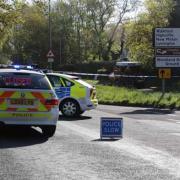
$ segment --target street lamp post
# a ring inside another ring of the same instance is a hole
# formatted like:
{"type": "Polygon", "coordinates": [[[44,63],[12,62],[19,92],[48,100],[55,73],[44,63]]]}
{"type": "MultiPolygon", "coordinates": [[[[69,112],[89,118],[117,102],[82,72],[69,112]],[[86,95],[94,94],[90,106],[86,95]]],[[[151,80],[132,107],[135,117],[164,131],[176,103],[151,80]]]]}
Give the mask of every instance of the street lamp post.
{"type": "Polygon", "coordinates": [[[52,38],[51,25],[51,0],[49,0],[49,50],[53,49],[52,48],[52,38]]]}
{"type": "MultiPolygon", "coordinates": [[[[51,21],[51,0],[49,0],[49,50],[48,55],[51,51],[52,54],[52,36],[51,21]]],[[[48,58],[49,67],[52,71],[52,64],[54,60],[53,57],[55,55],[51,55],[51,58],[49,55],[48,58]]]]}

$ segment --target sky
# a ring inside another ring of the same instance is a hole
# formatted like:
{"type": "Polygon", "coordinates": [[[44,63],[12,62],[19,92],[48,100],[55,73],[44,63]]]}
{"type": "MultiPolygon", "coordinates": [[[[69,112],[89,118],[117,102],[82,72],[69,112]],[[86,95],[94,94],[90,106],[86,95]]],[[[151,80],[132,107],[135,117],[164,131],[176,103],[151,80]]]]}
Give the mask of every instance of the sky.
{"type": "MultiPolygon", "coordinates": [[[[126,17],[131,18],[137,17],[137,16],[140,12],[144,11],[145,8],[144,8],[143,4],[144,0],[138,0],[139,2],[137,9],[132,12],[126,14],[126,17]]],[[[32,0],[25,0],[29,3],[32,3],[32,0]]],[[[52,3],[58,0],[50,0],[51,2],[52,3]]],[[[114,21],[113,18],[114,19],[113,17],[111,23],[112,22],[114,21]]],[[[49,2],[49,0],[45,0],[48,2],[49,2]]],[[[118,14],[118,10],[117,8],[117,12],[118,14]]]]}

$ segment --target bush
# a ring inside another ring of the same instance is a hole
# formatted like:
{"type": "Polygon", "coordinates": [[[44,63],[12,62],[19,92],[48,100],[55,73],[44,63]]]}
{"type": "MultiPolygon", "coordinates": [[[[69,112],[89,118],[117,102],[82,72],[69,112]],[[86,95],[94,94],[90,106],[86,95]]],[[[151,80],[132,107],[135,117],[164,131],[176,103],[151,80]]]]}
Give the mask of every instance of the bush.
{"type": "Polygon", "coordinates": [[[58,67],[56,67],[55,71],[71,71],[75,72],[90,73],[97,73],[98,71],[98,70],[102,69],[106,69],[106,73],[111,73],[113,70],[114,64],[115,66],[115,61],[101,61],[99,62],[93,62],[78,64],[62,65],[58,67]]]}

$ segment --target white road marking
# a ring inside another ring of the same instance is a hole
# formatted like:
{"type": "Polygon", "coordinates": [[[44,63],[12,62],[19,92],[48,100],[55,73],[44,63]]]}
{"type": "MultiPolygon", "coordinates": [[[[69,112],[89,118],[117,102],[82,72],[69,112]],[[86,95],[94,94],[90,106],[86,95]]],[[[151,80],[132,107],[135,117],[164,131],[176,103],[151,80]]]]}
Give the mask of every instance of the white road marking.
{"type": "Polygon", "coordinates": [[[166,120],[173,121],[171,122],[175,123],[173,122],[178,123],[178,120],[170,118],[169,118],[166,120]]]}
{"type": "MultiPolygon", "coordinates": [[[[139,142],[127,138],[123,138],[123,139],[119,141],[109,142],[102,141],[102,142],[98,144],[102,145],[106,145],[112,147],[113,149],[120,150],[127,152],[128,152],[131,157],[136,158],[134,157],[141,158],[155,165],[159,168],[164,170],[168,170],[168,173],[176,177],[180,178],[180,159],[178,158],[173,157],[172,155],[167,152],[162,151],[154,148],[148,147],[144,145],[139,142]]],[[[70,122],[64,122],[60,125],[82,135],[87,138],[88,137],[92,140],[99,139],[100,135],[100,133],[78,125],[76,125],[70,122]]]]}
{"type": "Polygon", "coordinates": [[[175,117],[177,115],[173,114],[168,114],[168,116],[172,116],[175,117]]]}
{"type": "Polygon", "coordinates": [[[171,135],[180,136],[180,133],[171,133],[171,135]]]}
{"type": "Polygon", "coordinates": [[[168,119],[168,120],[177,121],[175,119],[169,118],[168,119]]]}

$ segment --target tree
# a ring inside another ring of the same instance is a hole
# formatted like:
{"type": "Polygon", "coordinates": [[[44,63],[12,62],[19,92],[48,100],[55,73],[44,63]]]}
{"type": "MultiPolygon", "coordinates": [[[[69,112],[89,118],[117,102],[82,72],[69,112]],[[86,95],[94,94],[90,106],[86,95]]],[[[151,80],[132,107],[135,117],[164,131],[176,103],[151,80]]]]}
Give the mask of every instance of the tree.
{"type": "Polygon", "coordinates": [[[93,26],[93,30],[92,28],[95,37],[95,41],[97,38],[97,42],[95,42],[95,47],[97,47],[98,54],[99,60],[102,60],[103,53],[103,49],[105,42],[104,40],[105,36],[105,30],[106,26],[113,14],[114,10],[115,0],[108,0],[104,1],[100,0],[89,0],[87,4],[87,10],[93,26]]]}
{"type": "MultiPolygon", "coordinates": [[[[69,64],[85,62],[89,61],[114,60],[118,57],[124,44],[119,42],[123,39],[121,36],[123,25],[127,20],[128,16],[125,15],[132,11],[137,6],[138,0],[59,0],[56,2],[52,2],[51,20],[52,32],[52,49],[55,55],[54,67],[58,67],[59,64],[69,64]]],[[[9,51],[10,48],[12,52],[11,52],[13,59],[17,60],[21,63],[27,63],[31,62],[36,63],[45,67],[48,65],[46,55],[48,51],[49,42],[48,37],[49,36],[48,29],[48,5],[46,0],[34,0],[32,4],[23,4],[23,8],[19,12],[21,15],[23,21],[14,22],[12,28],[7,27],[8,32],[11,28],[12,36],[5,37],[6,41],[3,51],[9,51]]],[[[140,27],[140,21],[147,23],[151,23],[153,15],[148,15],[149,17],[143,20],[143,16],[136,22],[130,22],[127,26],[131,27],[127,32],[128,41],[127,42],[127,46],[130,50],[132,56],[135,58],[136,54],[131,43],[135,35],[129,30],[136,26],[140,27]]],[[[154,13],[152,8],[148,4],[149,10],[154,13]]],[[[14,7],[11,3],[7,5],[14,7]]]]}
{"type": "Polygon", "coordinates": [[[0,3],[0,47],[1,63],[6,63],[9,57],[8,54],[10,54],[9,52],[9,48],[5,48],[9,45],[6,44],[8,39],[13,36],[13,29],[14,25],[15,25],[21,21],[21,12],[23,5],[23,4],[16,1],[12,1],[12,3],[9,3],[5,0],[1,0],[0,3]],[[6,47],[3,49],[4,44],[6,47]]]}
{"type": "Polygon", "coordinates": [[[120,55],[123,49],[124,43],[124,29],[123,24],[125,20],[126,22],[127,14],[131,12],[132,12],[136,9],[139,4],[139,1],[137,0],[120,0],[122,1],[117,1],[117,6],[119,11],[116,22],[113,24],[110,35],[108,38],[107,43],[107,47],[105,53],[105,59],[109,57],[110,50],[112,53],[112,48],[115,41],[116,43],[116,41],[115,37],[117,36],[116,33],[118,31],[118,27],[120,29],[119,33],[120,35],[118,36],[119,40],[118,43],[120,44],[119,49],[120,55]]]}
{"type": "Polygon", "coordinates": [[[126,37],[126,47],[129,51],[129,58],[132,60],[138,61],[142,62],[145,67],[149,68],[153,68],[154,64],[153,58],[154,56],[154,52],[152,44],[153,41],[152,36],[153,29],[156,27],[165,27],[169,24],[168,20],[172,11],[173,7],[173,2],[170,0],[154,0],[150,1],[146,0],[145,3],[145,12],[141,13],[136,20],[132,20],[125,25],[126,37]]]}
{"type": "Polygon", "coordinates": [[[60,59],[63,59],[63,63],[73,63],[86,61],[103,60],[107,60],[111,59],[111,52],[117,52],[119,44],[119,36],[117,35],[120,31],[118,29],[125,18],[125,14],[131,11],[135,6],[137,0],[72,0],[62,0],[56,2],[53,7],[53,38],[54,36],[53,44],[55,44],[55,50],[58,54],[59,50],[61,52],[60,59]],[[61,43],[60,50],[57,48],[61,43]],[[110,23],[113,19],[114,23],[110,23]]]}
{"type": "Polygon", "coordinates": [[[62,64],[70,64],[76,61],[78,55],[77,50],[78,46],[77,45],[77,35],[75,19],[77,17],[77,13],[76,15],[75,10],[74,1],[59,1],[61,2],[57,2],[54,6],[52,15],[53,19],[52,23],[53,29],[52,27],[53,41],[53,50],[57,53],[55,54],[62,53],[60,54],[59,54],[59,58],[62,64]]]}
{"type": "Polygon", "coordinates": [[[122,24],[126,14],[131,11],[136,7],[138,1],[136,0],[108,0],[104,1],[100,0],[90,0],[88,4],[88,8],[91,20],[93,25],[93,29],[95,36],[98,41],[96,46],[98,47],[99,60],[109,60],[110,53],[112,49],[112,47],[115,41],[114,37],[115,37],[117,30],[120,26],[120,24],[122,24]],[[110,20],[111,22],[113,19],[114,23],[110,24],[110,20]],[[112,31],[111,32],[107,34],[108,31],[112,31]]]}
{"type": "Polygon", "coordinates": [[[46,8],[47,10],[47,5],[40,1],[36,1],[31,5],[25,5],[22,12],[23,20],[23,22],[16,25],[14,35],[12,41],[13,47],[14,45],[13,57],[14,61],[20,63],[37,63],[42,66],[46,66],[47,65],[47,61],[48,60],[44,61],[46,58],[46,54],[48,50],[48,19],[47,13],[46,8]]]}

